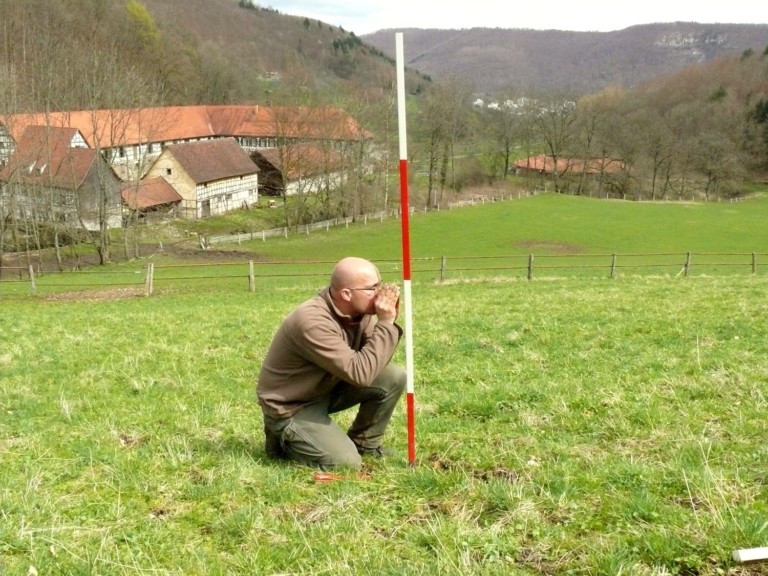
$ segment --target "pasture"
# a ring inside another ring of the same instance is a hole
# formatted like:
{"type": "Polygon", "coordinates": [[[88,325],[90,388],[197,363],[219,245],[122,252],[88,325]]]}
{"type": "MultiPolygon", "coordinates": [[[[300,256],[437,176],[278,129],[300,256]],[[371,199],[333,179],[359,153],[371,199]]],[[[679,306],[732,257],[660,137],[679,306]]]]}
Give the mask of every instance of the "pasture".
{"type": "MultiPolygon", "coordinates": [[[[744,273],[690,276],[548,277],[533,281],[507,277],[466,278],[443,283],[416,279],[413,285],[417,464],[407,465],[404,405],[396,414],[387,437],[395,457],[366,463],[371,480],[316,484],[309,469],[265,459],[254,384],[260,361],[281,318],[323,284],[324,277],[274,278],[251,292],[213,280],[160,291],[154,297],[92,297],[85,291],[63,296],[48,290],[36,296],[5,292],[0,329],[0,574],[190,575],[261,574],[515,574],[745,575],[766,573],[763,565],[742,566],[731,561],[731,551],[768,544],[766,384],[768,380],[768,276],[744,273]]],[[[594,201],[562,198],[574,208],[537,224],[526,214],[503,240],[511,219],[488,224],[492,211],[528,204],[512,202],[413,218],[414,257],[453,253],[475,238],[467,253],[494,253],[527,240],[582,246],[582,250],[638,251],[638,237],[653,250],[766,251],[764,202],[690,207],[691,219],[701,218],[698,237],[683,221],[664,224],[663,210],[646,217],[659,228],[638,227],[632,218],[619,223],[611,202],[576,217],[571,214],[594,201]],[[487,209],[482,228],[470,219],[487,209]],[[569,234],[563,222],[576,218],[569,234]]],[[[386,222],[322,235],[258,243],[259,257],[332,260],[349,252],[387,261],[398,257],[397,237],[386,222]]],[[[396,280],[397,269],[390,267],[384,277],[396,280]]],[[[635,205],[640,213],[657,205],[635,205]]]]}
{"type": "MultiPolygon", "coordinates": [[[[416,258],[487,256],[558,254],[705,252],[765,252],[768,247],[768,196],[757,195],[749,199],[732,203],[684,203],[608,201],[582,197],[548,194],[518,199],[508,196],[505,200],[438,212],[416,212],[411,218],[412,257],[416,258]]],[[[374,260],[386,260],[399,257],[400,221],[386,218],[383,222],[372,220],[349,227],[313,232],[308,236],[297,234],[286,239],[254,240],[241,246],[271,259],[293,259],[303,255],[306,259],[321,260],[335,259],[340,254],[357,253],[374,260]]]]}

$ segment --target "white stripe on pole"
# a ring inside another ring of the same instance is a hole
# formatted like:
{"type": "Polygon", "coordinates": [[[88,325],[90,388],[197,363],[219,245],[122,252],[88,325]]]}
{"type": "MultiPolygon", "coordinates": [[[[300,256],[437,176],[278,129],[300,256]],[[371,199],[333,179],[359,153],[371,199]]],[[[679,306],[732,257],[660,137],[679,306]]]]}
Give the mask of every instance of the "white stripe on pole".
{"type": "Polygon", "coordinates": [[[401,207],[401,228],[403,263],[403,278],[405,317],[405,346],[407,381],[406,390],[407,412],[408,449],[408,460],[411,465],[415,465],[415,408],[413,354],[411,282],[409,223],[407,149],[405,103],[405,95],[403,37],[403,33],[396,33],[396,52],[398,119],[400,171],[401,207]]]}

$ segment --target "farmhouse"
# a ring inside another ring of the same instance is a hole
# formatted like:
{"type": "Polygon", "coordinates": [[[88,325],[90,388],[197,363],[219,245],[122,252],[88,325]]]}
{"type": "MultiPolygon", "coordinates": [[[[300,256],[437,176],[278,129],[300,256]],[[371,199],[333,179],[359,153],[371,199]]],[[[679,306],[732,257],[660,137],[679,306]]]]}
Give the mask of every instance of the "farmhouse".
{"type": "Polygon", "coordinates": [[[176,144],[166,147],[147,172],[147,179],[164,178],[180,196],[179,215],[185,218],[199,218],[223,213],[258,201],[258,176],[259,168],[233,138],[220,139],[180,144],[176,144]]]}
{"type": "MultiPolygon", "coordinates": [[[[131,184],[121,186],[123,191],[102,191],[111,198],[133,198],[132,209],[150,210],[150,195],[158,183],[148,186],[138,184],[144,178],[164,178],[182,199],[176,202],[167,192],[160,194],[172,210],[185,217],[202,217],[238,208],[258,200],[258,169],[247,155],[264,151],[268,157],[282,159],[271,164],[274,184],[269,190],[293,192],[298,190],[315,191],[320,187],[339,184],[340,176],[327,171],[342,165],[339,154],[351,142],[362,145],[372,137],[355,120],[340,109],[329,107],[265,107],[257,105],[224,105],[78,111],[0,116],[0,167],[10,165],[15,154],[25,159],[34,154],[52,155],[54,151],[23,150],[29,143],[22,138],[27,128],[34,127],[48,134],[72,130],[68,146],[74,149],[90,150],[89,154],[111,168],[112,176],[131,184]],[[192,144],[223,140],[229,141],[222,149],[215,145],[182,148],[192,144]],[[314,147],[324,153],[308,152],[314,147]],[[321,174],[317,171],[318,166],[327,172],[321,174]]],[[[17,180],[17,188],[3,188],[1,195],[20,194],[20,189],[31,184],[28,180],[17,180]]],[[[6,174],[18,172],[18,158],[6,174]]],[[[109,226],[121,220],[110,215],[109,226]]],[[[72,157],[85,153],[73,151],[68,154],[72,157]]],[[[28,192],[27,200],[38,197],[28,192]]],[[[58,141],[60,155],[63,139],[58,141]]]]}
{"type": "Polygon", "coordinates": [[[143,177],[151,164],[168,145],[229,137],[234,138],[247,152],[299,142],[327,142],[337,148],[350,141],[365,141],[372,137],[356,121],[342,110],[330,107],[266,107],[258,105],[230,105],[206,106],[200,105],[151,108],[61,112],[42,114],[20,114],[0,117],[0,164],[4,164],[12,153],[24,129],[30,125],[76,128],[82,135],[86,145],[101,152],[123,180],[135,180],[143,177]]]}
{"type": "Polygon", "coordinates": [[[585,174],[597,174],[616,173],[624,170],[624,162],[605,158],[589,160],[558,156],[556,160],[552,155],[541,154],[516,161],[514,165],[517,175],[545,175],[585,174]]]}
{"type": "Polygon", "coordinates": [[[102,225],[109,227],[121,226],[121,216],[120,179],[97,151],[86,146],[82,134],[74,128],[34,126],[26,126],[18,139],[18,147],[0,172],[0,203],[6,206],[5,215],[32,222],[56,222],[90,230],[99,230],[102,225]]]}

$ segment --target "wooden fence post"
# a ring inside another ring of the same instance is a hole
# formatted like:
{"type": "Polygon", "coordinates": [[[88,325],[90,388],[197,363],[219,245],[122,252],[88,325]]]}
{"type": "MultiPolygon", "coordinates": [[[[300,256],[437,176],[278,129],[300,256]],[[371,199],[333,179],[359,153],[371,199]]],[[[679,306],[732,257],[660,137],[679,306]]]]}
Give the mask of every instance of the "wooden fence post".
{"type": "Polygon", "coordinates": [[[145,280],[145,296],[150,296],[153,292],[153,281],[154,267],[154,263],[151,262],[147,264],[147,268],[145,280]]]}
{"type": "Polygon", "coordinates": [[[752,252],[752,260],[751,267],[753,276],[755,273],[756,275],[756,269],[757,265],[756,258],[756,253],[754,252],[752,252]]]}
{"type": "Polygon", "coordinates": [[[254,267],[254,263],[251,259],[251,261],[249,261],[249,273],[248,277],[249,285],[249,291],[251,292],[255,292],[255,280],[254,267]]]}
{"type": "Polygon", "coordinates": [[[446,269],[447,260],[446,256],[442,256],[440,275],[440,280],[441,284],[444,281],[446,269]]]}
{"type": "Polygon", "coordinates": [[[527,279],[530,280],[532,279],[533,273],[534,255],[530,253],[528,261],[528,268],[527,279]]]}
{"type": "Polygon", "coordinates": [[[691,252],[687,252],[686,255],[686,261],[684,267],[684,277],[688,277],[691,261],[691,252]]]}
{"type": "Polygon", "coordinates": [[[29,268],[29,274],[31,286],[31,292],[32,294],[36,294],[36,284],[33,267],[30,263],[29,268]]]}
{"type": "Polygon", "coordinates": [[[611,270],[610,277],[611,279],[615,279],[616,273],[616,269],[617,255],[614,253],[612,256],[611,270]]]}

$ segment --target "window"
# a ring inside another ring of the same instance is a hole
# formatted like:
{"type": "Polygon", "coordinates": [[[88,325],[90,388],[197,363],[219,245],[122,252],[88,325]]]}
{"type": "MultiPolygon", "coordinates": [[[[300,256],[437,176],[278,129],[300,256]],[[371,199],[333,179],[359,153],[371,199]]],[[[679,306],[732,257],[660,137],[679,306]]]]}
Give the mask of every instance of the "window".
{"type": "Polygon", "coordinates": [[[166,168],[165,172],[167,176],[171,176],[172,174],[172,168],[168,167],[169,168],[166,168]]]}

